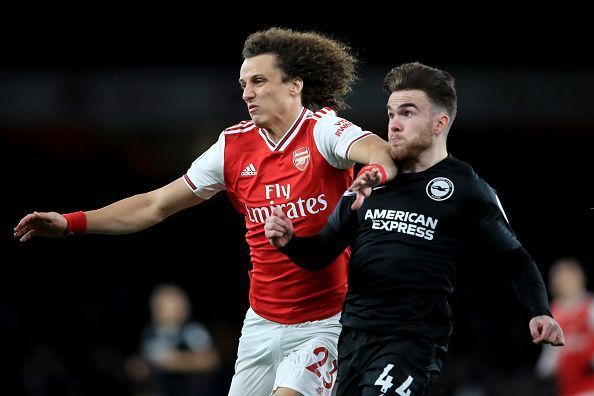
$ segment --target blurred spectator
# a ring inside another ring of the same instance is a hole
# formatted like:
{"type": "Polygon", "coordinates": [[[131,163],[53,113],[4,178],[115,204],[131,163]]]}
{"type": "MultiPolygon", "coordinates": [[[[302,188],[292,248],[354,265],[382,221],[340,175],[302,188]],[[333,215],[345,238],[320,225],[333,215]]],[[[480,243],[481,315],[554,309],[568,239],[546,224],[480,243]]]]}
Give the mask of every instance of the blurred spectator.
{"type": "Polygon", "coordinates": [[[150,306],[152,320],[143,333],[141,346],[142,357],[131,358],[127,364],[127,371],[137,388],[137,394],[156,396],[212,395],[215,381],[215,373],[220,365],[220,357],[213,344],[210,334],[203,324],[190,320],[191,308],[189,299],[184,290],[174,285],[161,285],[156,288],[151,297],[150,306]]]}
{"type": "Polygon", "coordinates": [[[553,315],[564,330],[567,344],[561,348],[553,348],[545,345],[537,365],[537,373],[542,377],[555,377],[560,396],[578,396],[594,395],[594,298],[586,289],[586,276],[579,262],[572,258],[562,258],[552,265],[550,275],[550,289],[554,299],[551,307],[553,315]]]}

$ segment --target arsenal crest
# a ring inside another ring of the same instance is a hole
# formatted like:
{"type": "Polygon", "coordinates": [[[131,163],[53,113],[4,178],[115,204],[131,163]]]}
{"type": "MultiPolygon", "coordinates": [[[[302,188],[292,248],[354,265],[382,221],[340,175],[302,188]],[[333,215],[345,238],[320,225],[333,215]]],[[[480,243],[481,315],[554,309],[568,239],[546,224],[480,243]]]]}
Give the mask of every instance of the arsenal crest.
{"type": "Polygon", "coordinates": [[[310,161],[310,152],[308,147],[301,147],[294,151],[292,157],[295,167],[301,171],[304,171],[307,167],[310,161]]]}

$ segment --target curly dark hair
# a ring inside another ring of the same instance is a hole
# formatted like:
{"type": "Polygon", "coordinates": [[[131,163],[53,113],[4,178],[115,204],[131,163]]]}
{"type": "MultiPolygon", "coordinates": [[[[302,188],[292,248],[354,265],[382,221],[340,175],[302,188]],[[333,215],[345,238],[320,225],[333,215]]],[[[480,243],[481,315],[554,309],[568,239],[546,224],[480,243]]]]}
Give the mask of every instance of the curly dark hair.
{"type": "Polygon", "coordinates": [[[453,122],[457,112],[457,96],[454,84],[455,80],[453,76],[447,72],[417,62],[412,63],[406,63],[393,68],[386,76],[384,80],[384,89],[390,94],[397,91],[406,90],[419,90],[424,91],[432,103],[445,109],[453,122]]]}
{"type": "Polygon", "coordinates": [[[357,80],[356,73],[356,68],[358,61],[348,46],[343,43],[315,32],[302,32],[281,28],[270,28],[270,29],[253,33],[246,39],[242,53],[244,59],[264,54],[274,54],[277,59],[276,65],[283,73],[283,81],[286,82],[295,77],[303,79],[303,89],[301,95],[303,105],[314,111],[326,106],[339,110],[349,108],[343,97],[352,91],[351,85],[357,80]]]}

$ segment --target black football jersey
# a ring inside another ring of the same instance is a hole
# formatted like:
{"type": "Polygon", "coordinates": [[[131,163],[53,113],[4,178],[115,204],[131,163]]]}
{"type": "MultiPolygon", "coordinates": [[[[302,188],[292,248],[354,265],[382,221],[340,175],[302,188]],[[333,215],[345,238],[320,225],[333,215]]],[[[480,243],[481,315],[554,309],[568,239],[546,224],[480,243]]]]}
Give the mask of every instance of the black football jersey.
{"type": "MultiPolygon", "coordinates": [[[[492,254],[504,254],[523,248],[510,227],[495,191],[475,173],[471,166],[453,157],[449,156],[425,171],[414,173],[401,173],[392,181],[376,188],[358,211],[352,211],[350,207],[355,197],[353,193],[345,193],[331,216],[327,225],[317,237],[295,238],[284,250],[298,265],[307,262],[300,257],[316,255],[325,263],[349,245],[351,250],[349,266],[349,287],[342,313],[342,325],[355,328],[426,338],[435,343],[445,345],[451,332],[450,311],[447,299],[454,289],[457,265],[462,261],[469,244],[479,244],[492,254]]],[[[535,314],[549,314],[547,296],[541,276],[532,260],[528,257],[530,280],[522,270],[523,279],[537,286],[528,293],[537,294],[531,307],[535,314]]]]}

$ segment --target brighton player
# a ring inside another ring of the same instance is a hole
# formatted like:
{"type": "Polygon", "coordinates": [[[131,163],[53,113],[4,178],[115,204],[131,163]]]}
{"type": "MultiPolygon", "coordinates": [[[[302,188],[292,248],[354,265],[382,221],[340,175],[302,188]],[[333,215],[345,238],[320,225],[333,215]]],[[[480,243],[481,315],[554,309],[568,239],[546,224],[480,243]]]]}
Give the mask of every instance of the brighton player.
{"type": "Polygon", "coordinates": [[[25,241],[35,236],[59,236],[72,233],[124,234],[139,231],[158,223],[174,213],[202,202],[225,189],[236,210],[244,215],[253,268],[250,272],[250,306],[244,322],[230,395],[330,395],[335,381],[340,312],[346,291],[348,252],[344,252],[326,269],[314,274],[295,265],[284,255],[269,245],[264,233],[264,221],[274,208],[280,208],[292,218],[299,234],[309,235],[319,231],[344,192],[353,181],[353,162],[368,164],[381,176],[352,186],[363,191],[372,185],[392,179],[396,173],[387,142],[338,116],[335,111],[345,107],[343,96],[349,92],[354,81],[356,60],[344,44],[315,33],[274,28],[249,35],[245,43],[239,81],[251,119],[231,126],[222,132],[217,142],[194,162],[183,177],[159,189],[122,200],[100,209],[66,214],[36,212],[25,216],[15,228],[15,235],[25,241]]]}
{"type": "Polygon", "coordinates": [[[440,370],[452,330],[448,297],[454,290],[456,268],[469,244],[479,244],[499,255],[509,271],[514,287],[531,316],[529,327],[534,343],[564,344],[563,331],[551,316],[545,287],[536,265],[512,232],[494,190],[476,174],[470,166],[448,154],[446,144],[447,135],[456,114],[456,94],[453,77],[447,73],[418,63],[408,63],[395,68],[386,76],[385,87],[390,95],[387,104],[391,153],[401,172],[395,180],[377,189],[358,211],[351,210],[354,194],[345,194],[322,232],[314,236],[303,234],[292,225],[292,219],[279,209],[266,220],[265,231],[270,243],[283,249],[294,262],[306,269],[322,271],[350,244],[352,255],[349,265],[349,288],[341,318],[343,328],[340,338],[337,395],[398,395],[422,396],[426,394],[440,370]]]}

